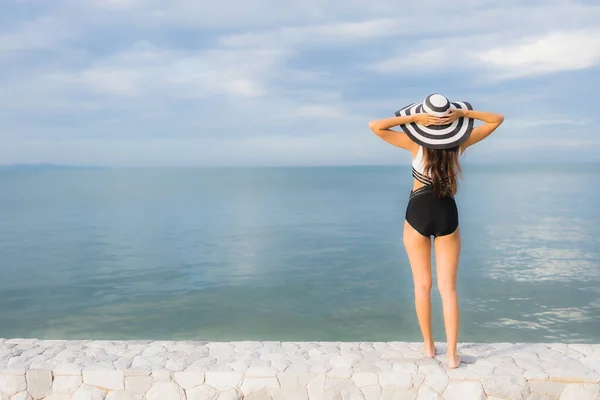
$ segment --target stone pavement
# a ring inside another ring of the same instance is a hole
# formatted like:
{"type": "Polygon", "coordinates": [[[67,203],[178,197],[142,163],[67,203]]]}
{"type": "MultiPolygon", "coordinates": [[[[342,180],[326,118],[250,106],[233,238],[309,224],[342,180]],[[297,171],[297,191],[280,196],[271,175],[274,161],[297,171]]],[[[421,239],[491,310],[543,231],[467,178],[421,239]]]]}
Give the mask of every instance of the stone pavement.
{"type": "Polygon", "coordinates": [[[555,399],[600,400],[600,345],[521,343],[461,343],[458,350],[464,361],[458,369],[446,369],[444,344],[437,343],[439,356],[434,359],[422,358],[422,343],[390,342],[268,342],[250,341],[228,342],[178,341],[80,341],[24,339],[0,339],[0,400],[235,400],[239,399],[260,400],[333,400],[496,399],[555,399]]]}

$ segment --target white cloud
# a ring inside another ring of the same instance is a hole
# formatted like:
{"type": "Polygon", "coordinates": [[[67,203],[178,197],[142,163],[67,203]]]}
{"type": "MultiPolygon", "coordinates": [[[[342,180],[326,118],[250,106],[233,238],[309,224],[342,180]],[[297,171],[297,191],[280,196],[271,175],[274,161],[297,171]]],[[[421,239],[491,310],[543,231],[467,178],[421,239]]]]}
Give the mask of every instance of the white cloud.
{"type": "Polygon", "coordinates": [[[286,27],[260,32],[253,32],[223,36],[218,40],[222,45],[238,47],[250,46],[271,47],[281,47],[303,45],[314,47],[324,45],[356,44],[357,41],[364,41],[384,37],[394,36],[405,32],[404,19],[385,18],[381,19],[366,20],[357,22],[344,22],[312,25],[300,27],[286,27]]]}
{"type": "Polygon", "coordinates": [[[517,38],[501,34],[493,34],[443,38],[439,40],[422,40],[415,47],[420,49],[398,56],[394,56],[368,65],[367,69],[380,73],[397,74],[409,72],[424,73],[446,72],[452,70],[470,73],[473,78],[489,80],[505,80],[569,70],[588,68],[600,64],[600,30],[590,29],[591,30],[558,31],[517,38]]]}
{"type": "Polygon", "coordinates": [[[535,75],[567,70],[574,70],[592,67],[600,62],[600,30],[563,31],[555,32],[532,38],[527,38],[519,43],[494,48],[480,52],[475,57],[485,65],[499,71],[501,78],[512,78],[535,75]]]}
{"type": "Polygon", "coordinates": [[[42,17],[34,20],[25,22],[15,31],[0,34],[0,54],[11,52],[19,52],[43,49],[50,49],[64,41],[75,37],[75,33],[65,22],[58,18],[52,17],[42,17]]]}
{"type": "Polygon", "coordinates": [[[78,71],[53,75],[52,78],[62,83],[82,86],[98,93],[129,97],[159,94],[168,98],[198,98],[211,96],[228,95],[243,97],[256,97],[267,93],[266,85],[269,76],[283,57],[282,52],[263,49],[244,49],[224,50],[216,49],[198,52],[190,51],[179,51],[155,47],[147,44],[139,44],[136,49],[128,50],[100,61],[96,64],[78,71]]]}
{"type": "Polygon", "coordinates": [[[311,104],[307,105],[302,105],[288,113],[286,117],[296,117],[309,118],[313,117],[320,118],[341,118],[345,115],[343,111],[339,106],[333,105],[318,105],[311,104]]]}
{"type": "MultiPolygon", "coordinates": [[[[535,2],[466,0],[460,7],[443,0],[425,0],[399,6],[396,0],[348,0],[341,9],[337,0],[313,0],[282,2],[278,0],[234,1],[227,4],[181,0],[58,0],[55,8],[48,6],[49,16],[0,27],[0,54],[10,52],[0,65],[0,110],[0,132],[28,132],[23,137],[58,139],[102,136],[107,145],[96,148],[109,155],[118,144],[130,149],[128,142],[108,143],[121,135],[136,144],[167,133],[171,136],[208,135],[227,121],[228,135],[261,135],[262,142],[245,142],[256,149],[267,148],[285,163],[299,152],[312,160],[328,158],[309,137],[332,135],[322,143],[347,140],[347,132],[365,132],[368,119],[391,115],[394,109],[416,99],[412,97],[425,87],[438,85],[475,104],[504,106],[506,98],[520,102],[513,118],[507,118],[506,127],[523,116],[514,129],[540,128],[551,132],[591,123],[569,104],[559,110],[569,117],[535,117],[541,112],[530,108],[556,94],[557,85],[527,82],[538,87],[529,93],[514,85],[478,85],[484,79],[509,79],[595,65],[599,61],[593,28],[600,17],[600,6],[554,0],[535,2]],[[12,52],[40,49],[61,51],[34,53],[40,58],[22,63],[12,52]],[[262,135],[271,133],[283,135],[277,140],[262,135]],[[546,50],[554,46],[562,58],[546,50]],[[439,79],[456,73],[448,83],[439,79]],[[408,85],[401,86],[405,76],[410,76],[408,85]],[[581,42],[569,48],[569,40],[581,42]],[[420,72],[421,76],[412,81],[413,74],[420,72]],[[303,140],[290,139],[296,133],[303,140]],[[370,72],[360,68],[368,63],[370,72]]],[[[173,161],[176,151],[201,153],[202,144],[173,143],[173,161]]],[[[31,149],[60,152],[62,147],[47,144],[17,148],[23,154],[32,154],[31,149]]],[[[95,144],[78,142],[67,147],[85,153],[84,149],[95,144]]],[[[344,159],[360,160],[360,152],[346,149],[344,159]]],[[[157,160],[161,145],[147,145],[157,160]]],[[[571,142],[584,148],[594,143],[582,139],[571,142]]],[[[381,154],[387,147],[384,143],[370,154],[381,154]]],[[[219,162],[231,154],[223,150],[219,162]]],[[[151,160],[137,153],[138,161],[151,160]]],[[[572,88],[571,95],[582,89],[572,88]]]]}
{"type": "Polygon", "coordinates": [[[100,7],[111,9],[130,9],[139,7],[143,5],[142,0],[91,0],[92,4],[94,4],[100,7]]]}
{"type": "Polygon", "coordinates": [[[534,118],[529,117],[525,118],[508,118],[503,125],[504,129],[518,130],[536,128],[540,127],[561,125],[566,126],[577,126],[579,127],[593,124],[593,120],[588,118],[580,119],[575,119],[565,116],[547,115],[549,116],[541,116],[534,118]]]}
{"type": "Polygon", "coordinates": [[[401,73],[411,71],[421,73],[428,73],[442,69],[453,62],[452,57],[457,55],[444,48],[437,48],[408,54],[401,56],[383,60],[368,66],[368,69],[381,73],[401,73]]]}

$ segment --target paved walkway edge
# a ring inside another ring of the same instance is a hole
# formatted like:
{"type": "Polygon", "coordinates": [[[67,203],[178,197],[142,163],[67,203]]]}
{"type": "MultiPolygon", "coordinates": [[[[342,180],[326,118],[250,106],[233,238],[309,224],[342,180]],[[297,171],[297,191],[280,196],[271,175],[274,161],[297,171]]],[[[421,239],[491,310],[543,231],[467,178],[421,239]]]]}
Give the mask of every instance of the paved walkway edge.
{"type": "Polygon", "coordinates": [[[522,343],[461,343],[458,349],[464,361],[458,369],[447,369],[444,343],[436,343],[438,355],[433,359],[423,358],[421,350],[423,344],[404,342],[295,342],[255,341],[221,342],[191,341],[143,341],[0,339],[0,400],[235,400],[240,399],[263,400],[313,400],[510,399],[557,399],[600,400],[600,344],[522,343]]]}

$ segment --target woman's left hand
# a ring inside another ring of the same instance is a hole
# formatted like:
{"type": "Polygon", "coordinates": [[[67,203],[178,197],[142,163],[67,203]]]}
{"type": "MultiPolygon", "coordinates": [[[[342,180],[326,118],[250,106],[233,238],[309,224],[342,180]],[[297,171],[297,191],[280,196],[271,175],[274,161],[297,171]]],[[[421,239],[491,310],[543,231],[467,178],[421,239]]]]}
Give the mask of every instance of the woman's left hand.
{"type": "Polygon", "coordinates": [[[452,109],[448,110],[447,114],[442,117],[441,118],[442,123],[445,124],[450,124],[457,120],[457,119],[461,118],[465,116],[465,110],[461,109],[452,109]]]}

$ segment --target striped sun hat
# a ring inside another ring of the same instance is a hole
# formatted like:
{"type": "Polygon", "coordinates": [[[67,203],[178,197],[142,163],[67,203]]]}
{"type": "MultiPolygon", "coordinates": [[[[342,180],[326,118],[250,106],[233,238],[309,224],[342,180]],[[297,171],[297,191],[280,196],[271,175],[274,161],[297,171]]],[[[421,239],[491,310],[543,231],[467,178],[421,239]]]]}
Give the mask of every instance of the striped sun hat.
{"type": "MultiPolygon", "coordinates": [[[[469,136],[473,129],[474,121],[472,118],[460,118],[450,124],[424,126],[414,123],[400,125],[403,130],[413,141],[426,148],[439,149],[445,149],[457,146],[465,141],[469,136]]],[[[440,117],[446,114],[449,109],[458,109],[473,110],[471,104],[467,102],[451,102],[444,96],[440,94],[431,94],[421,103],[413,103],[395,112],[395,116],[407,116],[421,113],[425,113],[440,117]]]]}

